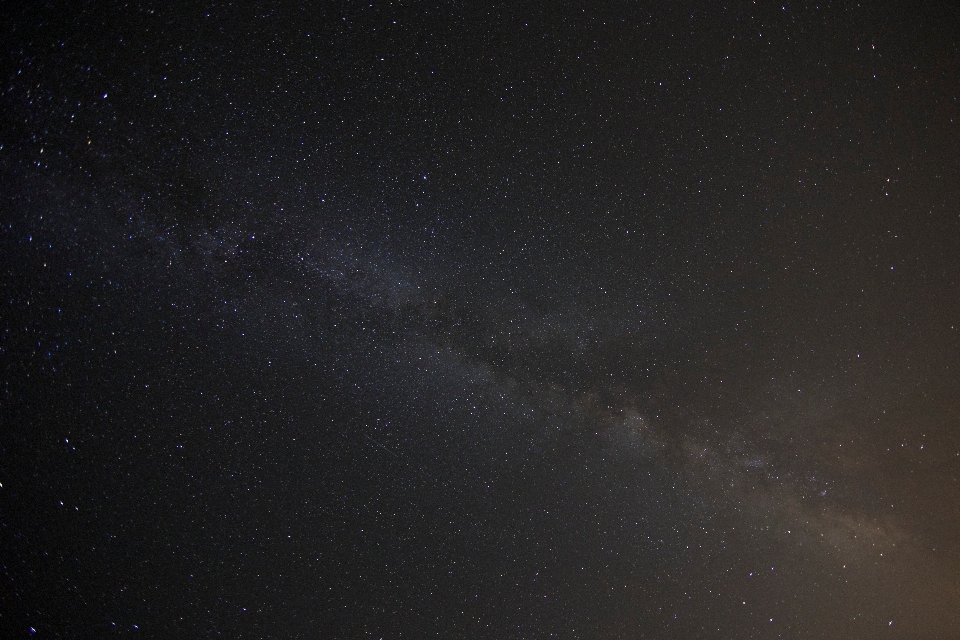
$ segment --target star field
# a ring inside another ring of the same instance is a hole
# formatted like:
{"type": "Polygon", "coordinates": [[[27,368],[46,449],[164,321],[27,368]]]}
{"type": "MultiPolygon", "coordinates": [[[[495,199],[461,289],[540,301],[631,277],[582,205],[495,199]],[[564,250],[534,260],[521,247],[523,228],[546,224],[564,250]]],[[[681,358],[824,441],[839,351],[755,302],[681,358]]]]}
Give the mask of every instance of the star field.
{"type": "Polygon", "coordinates": [[[950,3],[509,4],[381,2],[140,4],[99,3],[28,4],[1,10],[0,108],[0,629],[4,637],[831,639],[954,639],[960,632],[960,137],[960,13],[950,3]]]}

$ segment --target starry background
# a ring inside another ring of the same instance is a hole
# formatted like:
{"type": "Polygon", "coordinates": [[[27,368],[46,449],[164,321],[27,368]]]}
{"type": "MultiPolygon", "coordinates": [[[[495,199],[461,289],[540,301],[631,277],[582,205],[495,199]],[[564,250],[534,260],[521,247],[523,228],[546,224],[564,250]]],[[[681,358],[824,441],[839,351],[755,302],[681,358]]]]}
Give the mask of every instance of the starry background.
{"type": "Polygon", "coordinates": [[[2,8],[0,86],[0,626],[3,637],[467,638],[957,638],[960,619],[960,13],[954,3],[508,3],[376,3],[7,3],[2,8]]]}

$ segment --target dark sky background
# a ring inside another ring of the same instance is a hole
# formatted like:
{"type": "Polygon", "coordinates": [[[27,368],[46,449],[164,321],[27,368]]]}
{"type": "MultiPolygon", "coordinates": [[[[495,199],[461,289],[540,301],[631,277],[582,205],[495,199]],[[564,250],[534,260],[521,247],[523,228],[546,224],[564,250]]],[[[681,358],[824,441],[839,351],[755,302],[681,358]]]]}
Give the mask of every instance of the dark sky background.
{"type": "Polygon", "coordinates": [[[627,3],[314,3],[116,3],[4,3],[0,29],[0,635],[10,638],[343,638],[956,639],[960,629],[960,12],[951,2],[627,3]]]}

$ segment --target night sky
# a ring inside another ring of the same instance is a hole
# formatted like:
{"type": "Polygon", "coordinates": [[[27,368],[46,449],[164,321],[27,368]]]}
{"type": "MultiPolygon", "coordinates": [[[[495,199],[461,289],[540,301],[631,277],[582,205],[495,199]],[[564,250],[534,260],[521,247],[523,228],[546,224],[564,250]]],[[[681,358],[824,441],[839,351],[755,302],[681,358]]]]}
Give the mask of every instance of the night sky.
{"type": "Polygon", "coordinates": [[[767,3],[414,3],[218,3],[9,2],[0,11],[0,634],[5,638],[210,638],[955,639],[960,637],[960,10],[954,2],[810,2],[767,3]]]}

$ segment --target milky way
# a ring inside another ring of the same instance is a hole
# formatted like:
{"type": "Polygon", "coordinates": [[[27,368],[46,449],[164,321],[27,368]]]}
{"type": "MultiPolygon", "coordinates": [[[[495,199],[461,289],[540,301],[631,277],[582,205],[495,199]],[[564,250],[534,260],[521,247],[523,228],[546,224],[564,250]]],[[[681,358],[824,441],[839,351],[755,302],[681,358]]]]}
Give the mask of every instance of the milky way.
{"type": "Polygon", "coordinates": [[[960,628],[960,125],[960,13],[946,5],[676,7],[475,7],[365,3],[310,8],[49,6],[5,12],[0,159],[2,300],[0,442],[0,626],[5,636],[493,638],[955,638],[960,628]]]}

